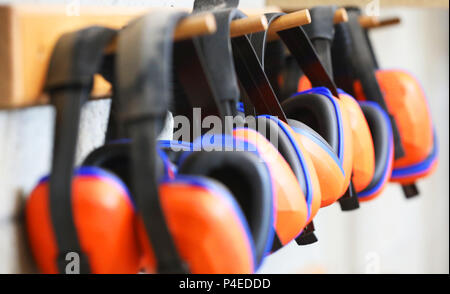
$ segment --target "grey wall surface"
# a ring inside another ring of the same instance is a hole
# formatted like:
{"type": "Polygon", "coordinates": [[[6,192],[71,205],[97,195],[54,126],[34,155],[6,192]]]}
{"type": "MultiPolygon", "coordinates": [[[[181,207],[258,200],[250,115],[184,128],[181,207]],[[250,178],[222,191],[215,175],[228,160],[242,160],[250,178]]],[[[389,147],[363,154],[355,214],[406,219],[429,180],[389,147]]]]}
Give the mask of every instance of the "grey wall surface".
{"type": "MultiPolygon", "coordinates": [[[[419,183],[423,196],[412,200],[405,200],[398,186],[390,185],[382,196],[374,201],[363,204],[359,211],[342,213],[337,205],[321,210],[315,222],[320,242],[306,247],[298,247],[293,243],[267,258],[260,271],[264,273],[301,273],[305,272],[348,273],[448,273],[448,236],[449,232],[448,219],[448,123],[448,10],[389,9],[381,11],[382,15],[398,15],[402,17],[402,25],[391,29],[380,29],[371,33],[382,67],[407,69],[420,79],[427,95],[440,141],[440,163],[435,175],[419,183]]],[[[40,177],[48,172],[51,155],[51,140],[53,129],[53,109],[47,105],[27,109],[8,111],[0,110],[0,273],[14,273],[33,272],[34,268],[26,247],[19,208],[40,177]]],[[[109,107],[109,100],[88,103],[83,111],[77,155],[78,162],[91,150],[102,144],[109,107]]],[[[146,1],[120,0],[114,1],[80,1],[82,5],[137,5],[192,7],[192,0],[166,1],[162,0],[146,1]]],[[[262,7],[263,1],[241,1],[241,6],[262,7]]],[[[72,1],[13,1],[17,3],[67,3],[72,1]]],[[[0,0],[0,4],[12,1],[0,0]]]]}

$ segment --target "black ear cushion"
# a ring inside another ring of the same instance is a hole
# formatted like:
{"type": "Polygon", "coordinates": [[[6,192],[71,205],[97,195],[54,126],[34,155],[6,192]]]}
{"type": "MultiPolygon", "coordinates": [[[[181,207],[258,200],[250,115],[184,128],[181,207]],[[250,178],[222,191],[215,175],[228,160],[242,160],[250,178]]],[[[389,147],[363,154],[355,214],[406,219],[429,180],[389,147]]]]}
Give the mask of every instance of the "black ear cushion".
{"type": "Polygon", "coordinates": [[[265,133],[260,133],[267,138],[267,140],[271,141],[271,134],[277,134],[277,148],[279,152],[288,163],[295,175],[305,196],[307,192],[306,180],[300,160],[291,142],[291,140],[288,136],[278,125],[277,121],[267,118],[269,117],[259,116],[257,124],[258,128],[265,128],[265,133]]]}
{"type": "Polygon", "coordinates": [[[312,136],[318,140],[324,145],[332,152],[334,152],[332,147],[330,146],[326,140],[315,131],[307,125],[298,121],[292,119],[288,119],[288,123],[294,130],[297,128],[305,131],[312,135],[312,136]]]}
{"type": "Polygon", "coordinates": [[[270,238],[273,227],[273,200],[270,174],[267,168],[256,155],[248,152],[204,151],[193,152],[183,160],[179,168],[179,174],[186,174],[204,176],[216,180],[228,188],[236,199],[243,211],[245,215],[253,237],[255,245],[255,255],[258,263],[263,258],[268,246],[268,242],[272,242],[270,238]]]}
{"type": "Polygon", "coordinates": [[[361,105],[361,108],[365,116],[369,126],[371,132],[374,145],[375,157],[375,169],[374,176],[371,182],[364,190],[369,190],[375,187],[383,178],[384,172],[389,164],[389,143],[389,126],[383,114],[380,110],[376,108],[371,105],[361,105]]]}
{"type": "MultiPolygon", "coordinates": [[[[91,152],[85,159],[82,164],[84,166],[94,166],[102,168],[107,170],[118,176],[131,190],[132,185],[130,183],[130,156],[129,158],[130,150],[130,144],[127,142],[107,144],[100,147],[91,152]]],[[[164,175],[166,167],[160,157],[156,158],[156,162],[160,167],[160,174],[164,175]]],[[[131,194],[134,195],[133,191],[130,190],[131,194]]]]}
{"type": "Polygon", "coordinates": [[[287,117],[291,119],[296,120],[305,124],[311,128],[328,142],[336,154],[338,154],[339,148],[339,135],[338,117],[337,119],[335,108],[332,102],[325,96],[318,94],[301,94],[289,98],[282,102],[281,105],[287,117]]]}
{"type": "Polygon", "coordinates": [[[94,166],[102,168],[107,170],[113,173],[123,180],[126,185],[130,187],[129,165],[130,161],[128,156],[130,147],[129,143],[115,143],[101,146],[90,153],[85,159],[82,164],[84,166],[94,166]]]}

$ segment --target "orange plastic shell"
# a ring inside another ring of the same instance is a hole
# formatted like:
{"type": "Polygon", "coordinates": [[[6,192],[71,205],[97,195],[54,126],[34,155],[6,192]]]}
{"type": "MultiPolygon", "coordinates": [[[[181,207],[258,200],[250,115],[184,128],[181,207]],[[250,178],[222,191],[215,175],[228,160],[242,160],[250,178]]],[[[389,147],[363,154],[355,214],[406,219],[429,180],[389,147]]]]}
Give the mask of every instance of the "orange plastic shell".
{"type": "MultiPolygon", "coordinates": [[[[196,274],[248,274],[254,271],[254,263],[251,242],[240,220],[234,211],[234,207],[226,199],[212,194],[217,192],[203,187],[175,181],[160,185],[161,204],[171,233],[181,257],[187,264],[191,273],[196,274]]],[[[156,267],[154,255],[142,221],[139,221],[138,227],[140,244],[143,252],[143,264],[147,273],[154,273],[156,267]]]]}
{"type": "MultiPolygon", "coordinates": [[[[94,177],[84,176],[76,176],[73,181],[72,188],[73,194],[72,199],[74,220],[82,249],[88,256],[92,273],[102,274],[107,273],[126,273],[133,274],[138,272],[140,255],[136,229],[136,219],[133,206],[125,191],[117,184],[110,180],[100,180],[94,177]]],[[[51,274],[58,273],[56,261],[57,253],[57,246],[50,217],[48,190],[48,182],[42,182],[32,192],[26,204],[26,225],[32,252],[39,269],[43,273],[51,274]]]]}
{"type": "Polygon", "coordinates": [[[308,211],[304,195],[295,175],[289,165],[274,146],[263,136],[254,130],[246,128],[238,128],[233,131],[234,137],[252,144],[256,147],[262,159],[267,165],[271,174],[273,179],[276,203],[276,212],[275,229],[282,244],[286,244],[295,238],[300,234],[307,223],[308,211]]]}
{"type": "MultiPolygon", "coordinates": [[[[393,115],[397,124],[400,134],[401,140],[405,153],[404,157],[395,160],[394,164],[394,168],[406,167],[422,161],[431,153],[433,146],[433,129],[431,117],[425,95],[418,81],[410,74],[404,71],[396,70],[377,70],[376,76],[388,107],[389,112],[393,115]]],[[[354,87],[358,99],[362,100],[366,100],[360,82],[355,82],[354,87]]]]}

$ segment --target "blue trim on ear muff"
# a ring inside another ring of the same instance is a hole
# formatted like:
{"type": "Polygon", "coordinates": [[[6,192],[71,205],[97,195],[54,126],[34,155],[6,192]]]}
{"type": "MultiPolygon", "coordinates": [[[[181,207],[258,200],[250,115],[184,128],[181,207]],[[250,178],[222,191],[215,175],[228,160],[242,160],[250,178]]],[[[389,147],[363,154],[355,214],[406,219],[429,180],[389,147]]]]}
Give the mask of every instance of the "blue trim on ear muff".
{"type": "Polygon", "coordinates": [[[395,168],[392,173],[392,179],[400,179],[404,177],[408,177],[425,172],[432,167],[438,156],[439,150],[437,138],[434,130],[433,132],[433,148],[429,156],[424,160],[418,163],[405,167],[399,168],[395,168]]]}
{"type": "Polygon", "coordinates": [[[310,134],[310,132],[305,131],[301,129],[294,127],[291,126],[291,127],[295,132],[305,136],[312,141],[318,145],[324,150],[328,153],[328,154],[336,163],[339,167],[343,175],[345,175],[345,171],[343,169],[342,165],[340,161],[337,157],[335,153],[327,146],[324,144],[314,136],[310,134]]]}
{"type": "Polygon", "coordinates": [[[192,150],[193,146],[192,143],[183,141],[167,140],[158,140],[157,143],[159,148],[167,148],[178,147],[184,151],[187,151],[192,150]]]}
{"type": "MultiPolygon", "coordinates": [[[[389,147],[388,145],[389,154],[386,160],[391,160],[393,157],[394,148],[393,139],[393,134],[391,125],[389,117],[385,111],[375,102],[371,101],[365,101],[363,102],[359,102],[360,105],[365,105],[370,106],[377,109],[381,113],[386,126],[388,129],[389,147]]],[[[370,189],[364,190],[358,193],[358,197],[362,198],[371,196],[375,193],[377,193],[388,180],[391,175],[389,175],[389,166],[393,164],[392,162],[385,165],[385,170],[383,171],[383,175],[380,180],[375,186],[370,189]]]]}
{"type": "Polygon", "coordinates": [[[164,170],[164,177],[169,177],[169,168],[171,165],[171,163],[166,153],[159,148],[157,148],[157,154],[159,155],[163,162],[164,170]]]}
{"type": "MultiPolygon", "coordinates": [[[[123,181],[119,177],[112,173],[98,167],[94,166],[83,166],[76,169],[73,174],[73,177],[79,176],[97,178],[102,180],[106,180],[111,183],[118,187],[118,188],[122,190],[129,200],[134,209],[136,209],[136,206],[131,196],[130,192],[128,188],[123,181]]],[[[38,185],[46,183],[50,181],[50,176],[46,175],[39,180],[38,185]]]]}
{"type": "Polygon", "coordinates": [[[332,102],[335,112],[338,124],[338,157],[341,162],[341,166],[343,164],[344,160],[344,137],[342,124],[342,118],[339,105],[328,88],[324,87],[315,87],[304,91],[298,92],[291,96],[291,97],[304,94],[318,94],[322,95],[326,97],[332,102]]]}
{"type": "MultiPolygon", "coordinates": [[[[275,207],[274,203],[276,200],[274,196],[275,195],[275,191],[273,183],[273,182],[272,178],[269,182],[271,194],[272,198],[271,205],[272,206],[270,210],[271,211],[270,216],[270,230],[269,235],[267,239],[266,245],[264,250],[263,257],[268,253],[270,253],[272,249],[275,232],[275,229],[272,224],[274,223],[275,207]]],[[[276,175],[271,174],[270,170],[266,163],[262,161],[262,164],[271,178],[275,176],[276,175]]],[[[260,268],[259,267],[262,263],[262,258],[257,265],[256,269],[260,268]]]]}
{"type": "MultiPolygon", "coordinates": [[[[240,221],[248,239],[254,265],[256,270],[257,266],[254,241],[249,226],[241,208],[240,207],[237,201],[231,194],[228,190],[221,185],[219,185],[214,182],[198,176],[177,175],[174,181],[165,180],[160,183],[162,184],[166,183],[170,184],[183,183],[189,185],[200,187],[217,193],[210,193],[222,199],[226,202],[230,204],[231,207],[240,221]]],[[[271,230],[271,234],[273,234],[273,230],[271,230]]]]}
{"type": "Polygon", "coordinates": [[[245,112],[244,107],[244,106],[243,102],[238,102],[236,108],[238,109],[236,110],[243,113],[245,112]]]}
{"type": "Polygon", "coordinates": [[[306,168],[306,163],[303,156],[301,151],[299,149],[295,140],[290,133],[280,121],[279,119],[273,116],[267,115],[260,115],[257,117],[262,117],[275,121],[277,124],[283,131],[287,136],[293,147],[298,157],[301,164],[301,167],[306,180],[306,195],[305,195],[307,206],[308,211],[307,216],[308,220],[310,218],[312,207],[312,198],[313,196],[311,180],[308,172],[306,168]]]}

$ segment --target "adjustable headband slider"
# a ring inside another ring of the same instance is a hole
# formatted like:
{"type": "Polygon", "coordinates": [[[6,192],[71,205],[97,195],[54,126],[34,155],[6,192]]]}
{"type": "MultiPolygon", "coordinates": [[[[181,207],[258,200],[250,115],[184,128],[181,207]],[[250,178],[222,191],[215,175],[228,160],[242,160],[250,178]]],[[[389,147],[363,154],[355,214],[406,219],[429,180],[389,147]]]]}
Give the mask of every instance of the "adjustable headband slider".
{"type": "Polygon", "coordinates": [[[94,74],[98,73],[101,65],[103,54],[103,49],[117,32],[115,30],[97,26],[93,26],[78,31],[75,33],[66,33],[60,37],[53,50],[47,74],[45,89],[47,91],[52,91],[62,89],[80,89],[85,88],[90,91],[93,85],[93,78],[94,74]]]}
{"type": "Polygon", "coordinates": [[[334,37],[334,19],[336,8],[335,6],[319,6],[311,8],[310,11],[312,22],[304,26],[304,29],[311,40],[322,39],[327,40],[331,42],[334,37]]]}
{"type": "Polygon", "coordinates": [[[168,106],[163,97],[159,99],[151,99],[151,102],[147,99],[143,99],[140,95],[133,94],[131,95],[125,95],[127,102],[122,108],[120,116],[121,121],[127,124],[139,123],[144,121],[155,120],[164,120],[167,113],[168,106]]]}

